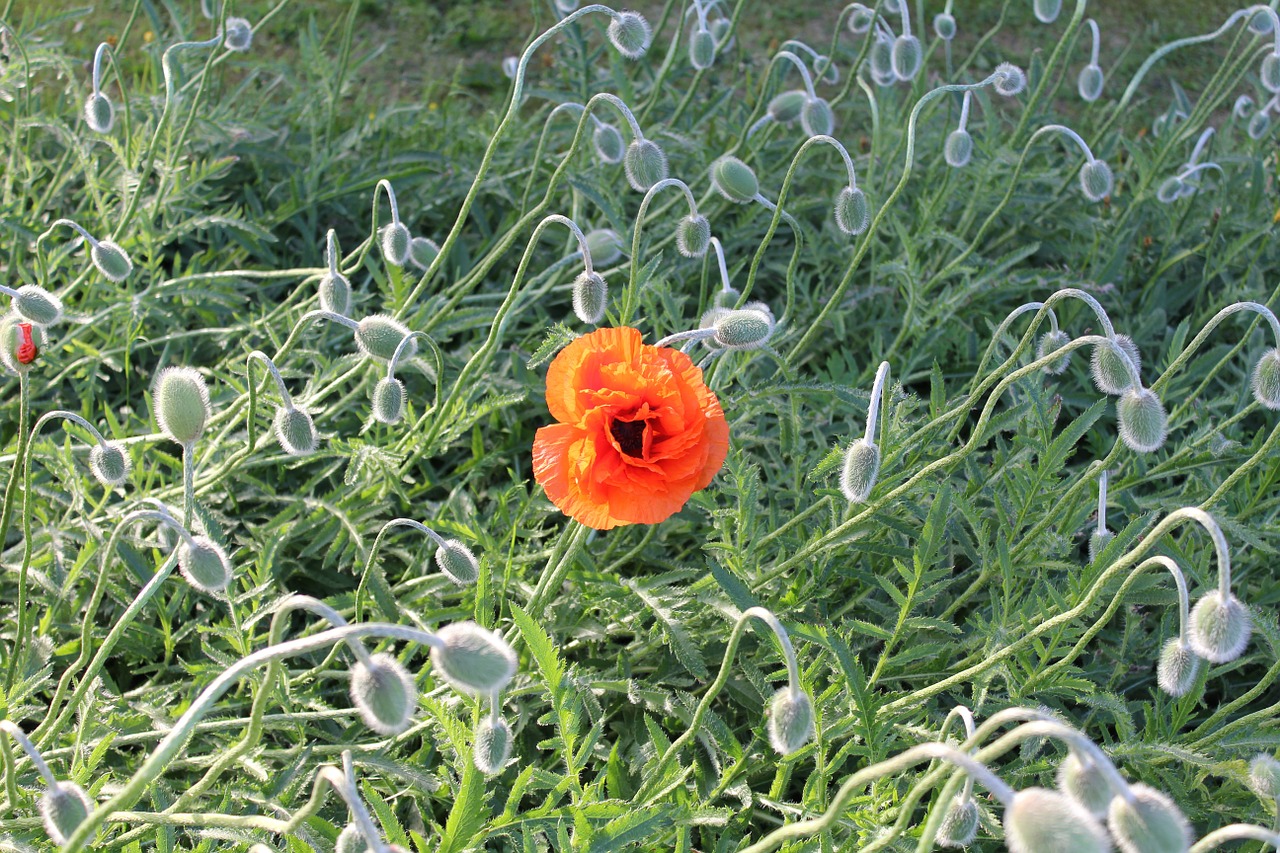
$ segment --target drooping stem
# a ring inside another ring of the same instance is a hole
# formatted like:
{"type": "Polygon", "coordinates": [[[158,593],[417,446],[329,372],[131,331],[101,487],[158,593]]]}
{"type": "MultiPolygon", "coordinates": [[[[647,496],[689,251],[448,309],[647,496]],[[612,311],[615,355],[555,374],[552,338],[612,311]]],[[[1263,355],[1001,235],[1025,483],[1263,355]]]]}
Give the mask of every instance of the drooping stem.
{"type": "Polygon", "coordinates": [[[878,367],[869,401],[865,435],[865,441],[869,444],[875,444],[875,432],[882,399],[884,395],[886,382],[890,369],[889,362],[883,361],[878,367]]]}
{"type": "Polygon", "coordinates": [[[1097,521],[1097,530],[1099,533],[1107,531],[1107,522],[1106,513],[1108,481],[1108,473],[1105,469],[1100,472],[1098,480],[1098,498],[1097,521]]]}
{"type": "Polygon", "coordinates": [[[355,619],[360,620],[362,616],[364,594],[377,561],[378,555],[384,538],[391,530],[401,527],[408,527],[416,530],[428,536],[437,547],[446,547],[446,541],[436,532],[422,523],[410,518],[395,518],[382,525],[369,551],[355,596],[355,619]]]}
{"type": "Polygon", "coordinates": [[[967,131],[967,123],[969,116],[972,97],[972,92],[966,91],[963,97],[962,107],[958,125],[958,129],[962,131],[967,131]]]}
{"type": "MultiPolygon", "coordinates": [[[[39,751],[22,730],[13,722],[9,720],[0,720],[0,732],[7,732],[21,747],[28,757],[47,786],[53,789],[57,784],[57,780],[42,757],[39,751]]],[[[10,806],[15,805],[14,798],[11,792],[10,797],[10,806]]],[[[9,768],[6,768],[8,776],[12,777],[12,773],[9,768]]]]}
{"type": "Polygon", "coordinates": [[[1216,848],[1229,841],[1242,840],[1255,840],[1280,850],[1280,833],[1265,828],[1260,826],[1237,823],[1222,827],[1204,836],[1190,848],[1190,853],[1205,853],[1216,848]]]}
{"type": "Polygon", "coordinates": [[[816,99],[816,95],[812,80],[807,67],[803,61],[793,53],[786,50],[780,50],[775,55],[775,59],[785,59],[791,62],[798,70],[801,74],[806,92],[810,99],[816,99]]]}
{"type": "Polygon", "coordinates": [[[1091,31],[1091,51],[1090,66],[1098,66],[1100,47],[1100,35],[1099,28],[1095,20],[1091,18],[1086,21],[1091,31]]]}

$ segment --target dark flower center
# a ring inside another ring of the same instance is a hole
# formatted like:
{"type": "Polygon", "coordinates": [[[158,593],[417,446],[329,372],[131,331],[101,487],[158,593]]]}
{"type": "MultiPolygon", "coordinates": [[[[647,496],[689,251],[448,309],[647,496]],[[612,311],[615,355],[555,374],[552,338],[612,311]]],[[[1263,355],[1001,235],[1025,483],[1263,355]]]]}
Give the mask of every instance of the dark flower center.
{"type": "Polygon", "coordinates": [[[611,424],[610,430],[613,437],[617,442],[622,452],[626,455],[637,458],[643,456],[643,439],[645,427],[645,421],[625,421],[614,419],[611,424]]]}

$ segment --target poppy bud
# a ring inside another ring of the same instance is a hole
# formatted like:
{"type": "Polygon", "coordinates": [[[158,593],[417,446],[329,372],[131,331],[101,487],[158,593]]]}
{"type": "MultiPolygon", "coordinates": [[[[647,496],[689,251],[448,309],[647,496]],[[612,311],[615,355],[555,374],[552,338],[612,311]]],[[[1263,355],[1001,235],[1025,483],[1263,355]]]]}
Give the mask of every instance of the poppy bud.
{"type": "Polygon", "coordinates": [[[519,65],[519,58],[515,56],[505,56],[501,63],[501,68],[503,75],[510,79],[514,79],[517,73],[519,65]]]}
{"type": "Polygon", "coordinates": [[[1102,68],[1095,64],[1089,64],[1082,69],[1078,77],[1078,91],[1082,99],[1088,102],[1094,102],[1101,96],[1105,80],[1102,68]]]}
{"type": "Polygon", "coordinates": [[[334,849],[335,853],[370,853],[370,849],[357,823],[349,823],[342,831],[337,838],[334,849]]]}
{"type": "Polygon", "coordinates": [[[422,236],[411,238],[408,255],[410,262],[420,269],[424,270],[428,269],[438,255],[440,250],[437,242],[422,236]]]}
{"type": "Polygon", "coordinates": [[[873,10],[859,3],[854,3],[847,24],[850,31],[855,34],[862,34],[868,32],[876,19],[873,10]]]}
{"type": "Polygon", "coordinates": [[[730,37],[733,24],[732,20],[726,16],[721,18],[717,18],[709,23],[709,27],[719,49],[724,49],[732,48],[734,42],[730,37]]]}
{"type": "Polygon", "coordinates": [[[881,460],[878,446],[862,437],[854,440],[846,452],[840,480],[840,489],[848,501],[858,503],[867,501],[876,482],[881,460]]]}
{"type": "MultiPolygon", "coordinates": [[[[400,322],[389,315],[375,314],[364,318],[360,321],[354,334],[356,343],[361,352],[367,356],[382,360],[390,360],[405,337],[410,334],[410,330],[400,322]]],[[[415,338],[408,342],[402,352],[402,358],[411,358],[417,353],[417,342],[415,338]]]]}
{"type": "Polygon", "coordinates": [[[117,244],[110,240],[102,240],[92,245],[90,253],[92,262],[102,274],[112,282],[121,282],[129,276],[133,268],[133,264],[127,253],[117,244]]]}
{"type": "Polygon", "coordinates": [[[1078,802],[1059,792],[1034,787],[1018,791],[1005,809],[1003,823],[1007,848],[1012,853],[1044,853],[1048,851],[1069,850],[1073,853],[1108,853],[1111,849],[1111,842],[1104,827],[1078,802]]]}
{"type": "Polygon", "coordinates": [[[810,99],[806,92],[802,90],[790,90],[777,95],[767,104],[766,112],[772,120],[784,124],[788,124],[799,118],[804,107],[810,99]]]}
{"type": "Polygon", "coordinates": [[[418,695],[412,678],[404,666],[388,653],[378,653],[371,657],[368,664],[359,660],[351,672],[350,697],[366,725],[378,734],[393,735],[404,731],[409,725],[417,705],[418,695]]]}
{"type": "Polygon", "coordinates": [[[1126,354],[1136,370],[1141,371],[1141,355],[1135,343],[1129,335],[1119,334],[1112,338],[1110,344],[1103,343],[1094,346],[1091,361],[1091,372],[1094,383],[1100,392],[1110,395],[1120,395],[1132,385],[1132,378],[1123,358],[1115,350],[1116,345],[1126,354]]]}
{"type": "Polygon", "coordinates": [[[34,324],[45,326],[58,322],[62,316],[62,303],[57,296],[36,285],[26,284],[17,289],[13,302],[14,309],[25,319],[34,324]]]}
{"type": "MultiPolygon", "coordinates": [[[[735,306],[741,294],[737,289],[730,287],[725,287],[715,293],[714,299],[714,303],[717,308],[726,309],[730,309],[735,306]]],[[[705,327],[709,324],[705,321],[701,325],[705,327]]]]}
{"type": "Polygon", "coordinates": [[[451,581],[460,586],[474,584],[479,578],[479,564],[472,551],[463,543],[455,539],[448,539],[435,551],[435,560],[439,568],[451,581]]]}
{"type": "Polygon", "coordinates": [[[605,316],[608,294],[607,281],[598,273],[584,271],[575,278],[572,288],[572,300],[574,313],[582,322],[593,325],[600,323],[605,316]]]}
{"type": "Polygon", "coordinates": [[[622,242],[620,236],[614,229],[595,229],[585,234],[585,240],[589,254],[595,264],[602,266],[607,266],[618,260],[622,255],[622,242]]]}
{"type": "Polygon", "coordinates": [[[1091,815],[1100,819],[1106,816],[1108,807],[1115,792],[1104,770],[1093,760],[1087,757],[1083,757],[1073,748],[1060,764],[1057,773],[1057,783],[1059,790],[1081,806],[1091,815]]]}
{"type": "Polygon", "coordinates": [[[698,214],[689,214],[678,222],[676,230],[676,245],[679,252],[686,257],[693,258],[704,256],[708,248],[711,236],[709,221],[705,217],[698,214]]]}
{"type": "Polygon", "coordinates": [[[1111,194],[1114,182],[1110,167],[1104,161],[1095,158],[1085,163],[1080,172],[1080,182],[1083,193],[1091,201],[1098,201],[1111,194]]]}
{"type": "Polygon", "coordinates": [[[517,662],[516,654],[501,636],[470,621],[446,625],[436,633],[444,645],[432,645],[431,660],[439,675],[460,691],[477,695],[485,695],[502,690],[515,674],[517,662]]]}
{"type": "Polygon", "coordinates": [[[640,14],[628,11],[615,14],[608,26],[607,31],[608,38],[619,52],[628,59],[637,59],[645,53],[651,41],[651,30],[648,23],[640,14]]]}
{"type": "Polygon", "coordinates": [[[907,81],[912,80],[920,70],[923,58],[923,48],[918,38],[912,35],[902,34],[894,40],[891,51],[891,62],[894,73],[900,80],[907,81]]]}
{"type": "Polygon", "coordinates": [[[828,102],[821,98],[810,98],[805,101],[800,114],[800,121],[803,129],[809,136],[830,135],[834,132],[834,115],[828,102]]]}
{"type": "Polygon", "coordinates": [[[1026,77],[1022,69],[1010,63],[1000,63],[995,70],[996,78],[993,85],[998,94],[1007,97],[1017,96],[1026,86],[1026,77]]]}
{"type": "Polygon", "coordinates": [[[1184,189],[1184,181],[1178,176],[1174,175],[1164,180],[1157,189],[1157,199],[1161,202],[1167,204],[1171,203],[1179,198],[1184,189]]]}
{"type": "Polygon", "coordinates": [[[1232,111],[1234,117],[1238,119],[1243,119],[1247,117],[1254,103],[1252,98],[1248,95],[1240,95],[1234,103],[1232,111]]]}
{"type": "Polygon", "coordinates": [[[646,139],[636,139],[628,146],[624,159],[624,170],[628,181],[636,191],[645,192],[658,182],[666,179],[669,174],[667,158],[664,151],[655,143],[646,139]]]}
{"type": "Polygon", "coordinates": [[[956,33],[956,22],[954,16],[944,12],[935,16],[933,23],[935,33],[939,39],[946,41],[951,41],[954,37],[956,33]]]}
{"type": "MultiPolygon", "coordinates": [[[[1059,350],[1071,341],[1070,335],[1059,329],[1045,333],[1040,339],[1037,345],[1037,361],[1059,350]]],[[[1066,370],[1070,362],[1071,352],[1067,352],[1047,364],[1044,369],[1048,373],[1052,375],[1060,375],[1066,370]]]]}
{"type": "Polygon", "coordinates": [[[277,411],[273,423],[273,430],[282,449],[290,456],[303,456],[314,452],[318,445],[318,437],[312,416],[301,408],[281,406],[277,411]]]}
{"type": "Polygon", "coordinates": [[[180,444],[190,445],[201,437],[210,414],[210,401],[208,388],[202,375],[196,369],[185,367],[168,367],[158,373],[151,388],[156,419],[161,431],[180,444]]]}
{"type": "Polygon", "coordinates": [[[63,845],[93,810],[93,804],[86,793],[80,786],[70,782],[58,782],[46,789],[38,807],[46,830],[53,843],[63,845]]]}
{"type": "Polygon", "coordinates": [[[944,145],[944,154],[947,164],[955,168],[961,168],[967,165],[971,158],[973,147],[972,137],[966,130],[958,128],[949,134],[944,145]]]}
{"type": "Polygon", "coordinates": [[[893,68],[893,50],[894,40],[877,31],[869,56],[869,61],[873,78],[878,85],[886,86],[891,84],[897,79],[893,68]]]}
{"type": "Polygon", "coordinates": [[[1120,435],[1125,444],[1136,452],[1151,452],[1160,448],[1165,442],[1168,431],[1168,416],[1158,396],[1148,389],[1131,387],[1122,394],[1116,403],[1120,435]]]}
{"type": "Polygon", "coordinates": [[[1280,351],[1274,348],[1267,351],[1259,360],[1253,372],[1251,385],[1253,394],[1259,404],[1270,410],[1280,409],[1280,351]]]}
{"type": "Polygon", "coordinates": [[[1166,794],[1139,782],[1131,786],[1132,802],[1121,796],[1114,797],[1110,806],[1108,823],[1112,833],[1123,853],[1187,853],[1192,841],[1191,828],[1186,818],[1174,802],[1166,794]]]}
{"type": "Polygon", "coordinates": [[[228,17],[226,21],[223,42],[225,48],[235,52],[247,52],[251,46],[253,34],[252,26],[247,19],[239,17],[228,17]]]}
{"type": "Polygon", "coordinates": [[[131,465],[131,459],[120,444],[112,442],[96,444],[91,448],[89,455],[89,466],[92,474],[100,483],[108,487],[120,485],[127,479],[131,465]]]}
{"type": "Polygon", "coordinates": [[[513,735],[509,726],[503,718],[486,715],[479,721],[474,732],[473,757],[476,768],[488,777],[500,773],[510,757],[513,735]]]}
{"type": "Polygon", "coordinates": [[[752,303],[742,309],[733,309],[723,310],[714,320],[712,325],[716,331],[714,342],[721,347],[731,350],[747,350],[759,348],[767,342],[774,330],[774,319],[770,310],[761,303],[752,303]]]}
{"type": "Polygon", "coordinates": [[[1267,754],[1259,754],[1252,759],[1249,766],[1250,786],[1259,797],[1266,799],[1280,799],[1280,762],[1267,754]]]}
{"type": "Polygon", "coordinates": [[[1259,140],[1267,134],[1270,128],[1270,116],[1266,110],[1260,109],[1253,115],[1248,124],[1247,129],[1248,135],[1255,140],[1259,140]]]}
{"type": "Polygon", "coordinates": [[[865,195],[862,190],[856,187],[846,186],[840,190],[835,200],[834,213],[836,224],[840,231],[849,235],[857,235],[863,233],[869,225],[870,219],[869,205],[865,195]]]}
{"type": "Polygon", "coordinates": [[[714,187],[727,199],[732,202],[742,204],[753,201],[759,193],[759,183],[752,169],[739,159],[730,155],[724,155],[716,160],[711,166],[711,177],[714,187]]]}
{"type": "Polygon", "coordinates": [[[1244,652],[1251,634],[1251,619],[1248,609],[1235,595],[1228,593],[1225,599],[1216,588],[1204,595],[1190,613],[1189,641],[1193,651],[1201,657],[1213,663],[1225,663],[1236,659],[1244,652]]]}
{"type": "Polygon", "coordinates": [[[102,92],[94,92],[87,99],[84,108],[84,115],[86,122],[93,131],[100,134],[106,134],[110,132],[114,123],[114,110],[111,102],[102,92]]]}
{"type": "Polygon", "coordinates": [[[1197,656],[1190,646],[1179,637],[1170,638],[1163,646],[1157,666],[1157,681],[1160,688],[1170,696],[1180,697],[1186,694],[1193,686],[1199,673],[1201,658],[1197,656]]]}
{"type": "Polygon", "coordinates": [[[405,399],[405,387],[399,379],[392,377],[384,377],[375,385],[372,396],[372,413],[375,420],[384,424],[395,424],[402,418],[405,399]]]}
{"type": "Polygon", "coordinates": [[[708,29],[697,28],[693,33],[690,39],[688,51],[691,65],[698,70],[703,70],[712,66],[716,56],[716,39],[708,29]]]}
{"type": "Polygon", "coordinates": [[[11,372],[21,374],[27,372],[47,343],[47,336],[42,326],[24,322],[15,314],[10,314],[0,321],[0,360],[11,372]]]}
{"type": "Polygon", "coordinates": [[[348,316],[351,306],[351,287],[348,279],[339,272],[327,272],[321,277],[318,289],[320,305],[323,310],[344,316],[348,316]]]}
{"type": "Polygon", "coordinates": [[[1263,11],[1259,11],[1252,16],[1248,24],[1249,29],[1255,34],[1260,35],[1264,35],[1270,33],[1272,28],[1271,16],[1263,11]]]}
{"type": "Polygon", "coordinates": [[[408,258],[412,239],[408,228],[398,221],[393,221],[380,229],[380,246],[383,257],[386,262],[394,266],[403,266],[408,258]]]}
{"type": "Polygon", "coordinates": [[[769,703],[767,713],[767,726],[770,743],[779,754],[788,755],[802,748],[814,735],[814,713],[811,699],[804,691],[787,686],[776,691],[769,703]]]}
{"type": "Polygon", "coordinates": [[[1034,0],[1033,7],[1034,14],[1039,21],[1046,24],[1054,22],[1057,18],[1060,12],[1061,6],[1061,0],[1034,0]]]}
{"type": "Polygon", "coordinates": [[[593,145],[597,155],[601,161],[607,164],[615,164],[621,161],[625,154],[625,144],[621,133],[615,126],[600,121],[595,127],[592,137],[593,145]]]}
{"type": "Polygon", "coordinates": [[[189,542],[185,541],[180,545],[178,556],[179,569],[193,588],[211,595],[217,595],[226,589],[232,578],[232,569],[229,558],[224,549],[211,539],[205,536],[196,536],[189,542]]]}
{"type": "Polygon", "coordinates": [[[1111,531],[1104,529],[1095,529],[1090,536],[1088,544],[1088,557],[1091,564],[1097,561],[1098,557],[1109,543],[1114,539],[1114,535],[1111,531]]]}
{"type": "Polygon", "coordinates": [[[979,809],[972,797],[960,797],[952,801],[949,805],[936,835],[936,841],[941,847],[968,847],[976,837],[980,819],[979,809]]]}
{"type": "Polygon", "coordinates": [[[1262,61],[1259,74],[1262,85],[1269,91],[1273,93],[1280,93],[1280,53],[1271,52],[1262,61]]]}

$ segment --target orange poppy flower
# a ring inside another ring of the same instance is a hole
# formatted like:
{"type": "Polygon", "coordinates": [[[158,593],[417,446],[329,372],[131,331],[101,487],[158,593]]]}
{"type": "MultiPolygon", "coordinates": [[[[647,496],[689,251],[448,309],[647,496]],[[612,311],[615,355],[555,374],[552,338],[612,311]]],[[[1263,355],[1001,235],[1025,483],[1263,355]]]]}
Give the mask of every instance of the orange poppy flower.
{"type": "Polygon", "coordinates": [[[683,507],[692,493],[706,487],[723,464],[728,448],[728,426],[716,396],[704,384],[701,371],[686,355],[674,349],[643,344],[638,329],[601,328],[572,342],[556,356],[547,373],[546,398],[551,413],[558,423],[538,429],[533,448],[534,476],[558,508],[583,524],[600,530],[631,523],[653,524],[665,520],[683,507]]]}

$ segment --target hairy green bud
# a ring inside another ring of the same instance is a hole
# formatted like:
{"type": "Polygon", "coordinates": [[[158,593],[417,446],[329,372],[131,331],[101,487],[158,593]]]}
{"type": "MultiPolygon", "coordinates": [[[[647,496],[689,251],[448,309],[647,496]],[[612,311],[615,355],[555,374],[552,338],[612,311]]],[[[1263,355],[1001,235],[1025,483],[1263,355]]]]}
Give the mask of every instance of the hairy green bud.
{"type": "Polygon", "coordinates": [[[715,316],[712,325],[716,332],[714,340],[717,345],[725,349],[734,350],[749,350],[758,348],[766,344],[774,330],[774,319],[771,311],[762,303],[749,303],[741,309],[724,309],[715,316]]]}
{"type": "Polygon", "coordinates": [[[92,474],[101,484],[110,487],[122,484],[128,477],[131,466],[131,459],[120,443],[108,442],[103,444],[95,444],[91,449],[89,455],[89,466],[92,474]]]}
{"type": "Polygon", "coordinates": [[[783,92],[772,98],[766,108],[766,112],[773,121],[784,124],[788,124],[799,118],[809,98],[806,92],[798,89],[783,92]]]}
{"type": "Polygon", "coordinates": [[[237,52],[244,52],[250,50],[253,34],[252,26],[247,19],[240,17],[230,17],[226,19],[223,40],[224,47],[229,50],[237,52]]]}
{"type": "Polygon", "coordinates": [[[597,273],[584,271],[575,278],[572,288],[572,302],[575,315],[584,323],[595,325],[603,320],[606,312],[608,296],[608,287],[604,277],[597,273]]]}
{"type": "Polygon", "coordinates": [[[324,310],[347,317],[351,308],[351,287],[348,279],[339,272],[331,273],[327,272],[321,277],[318,288],[320,306],[324,310]]]}
{"type": "Polygon", "coordinates": [[[301,456],[313,453],[317,448],[319,439],[312,416],[301,408],[281,406],[277,411],[273,423],[273,431],[282,449],[291,456],[301,456]]]}
{"type": "MultiPolygon", "coordinates": [[[[1071,341],[1070,335],[1060,329],[1043,334],[1037,343],[1036,358],[1039,360],[1055,353],[1071,341]]],[[[1045,371],[1052,375],[1059,375],[1065,372],[1069,365],[1072,353],[1069,351],[1059,356],[1044,366],[1045,371]]]]}
{"type": "Polygon", "coordinates": [[[1053,851],[1070,851],[1074,853],[1108,853],[1111,849],[1111,842],[1104,827],[1079,803],[1062,793],[1041,788],[1033,787],[1017,791],[1004,813],[1005,842],[1010,853],[1049,853],[1053,851]]]}
{"type": "Polygon", "coordinates": [[[1115,792],[1106,774],[1094,760],[1083,756],[1073,749],[1059,765],[1057,773],[1057,784],[1060,791],[1079,804],[1091,814],[1100,819],[1105,817],[1111,800],[1115,792]]]}
{"type": "Polygon", "coordinates": [[[631,186],[638,192],[646,192],[655,184],[669,177],[668,162],[664,151],[655,143],[646,139],[634,140],[628,147],[624,159],[624,171],[631,186]]]}
{"type": "Polygon", "coordinates": [[[815,728],[812,701],[804,691],[787,686],[776,691],[769,703],[767,713],[767,729],[771,745],[779,754],[787,755],[800,749],[814,736],[815,728]]]}
{"type": "MultiPolygon", "coordinates": [[[[357,346],[363,354],[369,357],[386,361],[391,359],[402,342],[411,332],[405,325],[389,315],[383,314],[374,314],[360,320],[354,334],[357,346]]],[[[417,352],[417,339],[411,339],[402,352],[402,358],[412,358],[417,352]]]]}
{"type": "Polygon", "coordinates": [[[869,204],[864,192],[858,187],[846,186],[841,189],[836,198],[834,206],[834,216],[837,227],[842,233],[853,236],[863,233],[869,225],[870,221],[869,204]]]}
{"type": "Polygon", "coordinates": [[[400,222],[392,222],[379,229],[380,247],[384,260],[389,264],[395,266],[403,266],[409,257],[412,238],[408,228],[400,222]]]}
{"type": "Polygon", "coordinates": [[[411,239],[408,253],[409,261],[415,266],[424,271],[429,268],[439,254],[440,248],[436,242],[426,237],[419,236],[411,239]]]}
{"type": "Polygon", "coordinates": [[[996,78],[993,85],[997,93],[1005,97],[1015,96],[1024,90],[1026,86],[1026,75],[1020,68],[1010,63],[1000,63],[995,70],[996,78]]]}
{"type": "Polygon", "coordinates": [[[189,542],[184,541],[179,547],[178,562],[180,571],[192,587],[202,592],[215,596],[225,591],[232,579],[232,567],[228,556],[223,548],[207,536],[196,536],[189,542]]]}
{"type": "Polygon", "coordinates": [[[1173,637],[1163,645],[1157,666],[1157,683],[1164,692],[1173,697],[1185,696],[1195,684],[1201,665],[1201,658],[1194,652],[1189,643],[1184,643],[1180,637],[1173,637]]]}
{"type": "Polygon", "coordinates": [[[1205,594],[1190,612],[1189,642],[1194,652],[1201,657],[1213,663],[1225,663],[1236,659],[1244,652],[1252,631],[1251,617],[1247,608],[1235,595],[1228,593],[1225,598],[1215,589],[1205,594]]]}
{"type": "Polygon", "coordinates": [[[435,560],[442,573],[457,585],[464,586],[476,583],[479,576],[479,563],[472,551],[463,543],[455,539],[448,539],[435,551],[435,560]]]}
{"type": "Polygon", "coordinates": [[[152,393],[156,419],[161,431],[175,441],[184,445],[192,444],[201,437],[210,416],[210,400],[208,387],[202,375],[196,369],[185,367],[169,367],[160,371],[153,382],[152,393]]]}
{"type": "Polygon", "coordinates": [[[431,647],[431,660],[439,675],[457,689],[470,694],[486,696],[505,687],[516,673],[517,659],[514,651],[498,633],[484,629],[472,621],[449,624],[436,632],[443,645],[431,647]]]}
{"type": "Polygon", "coordinates": [[[608,26],[607,31],[608,38],[614,46],[624,57],[635,60],[644,55],[650,45],[652,34],[648,23],[639,13],[625,11],[615,15],[608,26]]]}
{"type": "Polygon", "coordinates": [[[975,840],[979,826],[980,818],[979,808],[972,797],[961,797],[953,800],[948,806],[936,836],[936,840],[939,845],[945,847],[960,848],[969,846],[975,840]]]}
{"type": "Polygon", "coordinates": [[[1120,435],[1125,444],[1136,452],[1152,452],[1164,445],[1168,432],[1168,417],[1163,405],[1156,394],[1148,389],[1131,387],[1120,396],[1116,403],[1120,435]]]}
{"type": "Polygon", "coordinates": [[[401,381],[394,377],[384,377],[375,385],[372,395],[372,413],[375,420],[384,424],[393,424],[398,422],[403,415],[406,394],[405,387],[401,381]]]}
{"type": "Polygon", "coordinates": [[[1060,12],[1061,6],[1061,0],[1034,0],[1033,7],[1034,14],[1039,21],[1046,24],[1054,22],[1057,18],[1060,12]]]}
{"type": "Polygon", "coordinates": [[[935,16],[933,23],[935,33],[939,39],[946,41],[950,41],[954,39],[957,30],[955,18],[950,14],[943,12],[935,16]]]}
{"type": "Polygon", "coordinates": [[[1249,785],[1259,797],[1268,800],[1280,800],[1280,763],[1270,755],[1258,754],[1249,762],[1249,785]]]}
{"type": "Polygon", "coordinates": [[[840,480],[840,489],[848,501],[855,503],[866,502],[877,480],[881,460],[878,446],[862,437],[854,440],[846,452],[840,480]]]}
{"type": "Polygon", "coordinates": [[[620,235],[613,229],[604,228],[591,230],[584,235],[587,247],[594,264],[601,266],[607,266],[622,258],[623,246],[620,235]]]}
{"type": "Polygon", "coordinates": [[[716,160],[711,167],[711,177],[714,187],[729,201],[741,204],[752,202],[759,193],[759,184],[754,171],[741,160],[730,155],[724,155],[716,160]]]}
{"type": "Polygon", "coordinates": [[[380,735],[394,735],[408,728],[417,705],[418,694],[412,678],[404,666],[388,653],[372,655],[369,666],[358,660],[351,673],[350,696],[366,725],[380,735]]]}
{"type": "Polygon", "coordinates": [[[1082,191],[1087,199],[1096,202],[1111,194],[1114,185],[1114,181],[1111,169],[1104,161],[1095,158],[1085,163],[1080,172],[1080,182],[1082,191]]]}
{"type": "Polygon", "coordinates": [[[894,73],[900,80],[907,81],[912,80],[920,70],[923,59],[923,46],[917,37],[903,34],[896,38],[891,49],[891,62],[894,73]]]}
{"type": "Polygon", "coordinates": [[[91,247],[90,253],[92,264],[109,280],[116,283],[122,282],[131,274],[133,267],[132,261],[126,252],[117,244],[110,240],[101,240],[91,247]]]}
{"type": "Polygon", "coordinates": [[[592,137],[593,146],[599,159],[606,164],[615,164],[622,161],[626,151],[625,142],[620,131],[615,126],[600,121],[595,127],[592,137]]]}
{"type": "Polygon", "coordinates": [[[86,793],[80,786],[70,782],[57,782],[46,790],[40,801],[39,809],[46,831],[53,843],[63,845],[93,810],[94,805],[86,793]]]}
{"type": "Polygon", "coordinates": [[[1132,386],[1132,378],[1123,358],[1115,350],[1116,345],[1127,355],[1137,371],[1141,371],[1141,355],[1135,343],[1128,335],[1118,334],[1108,343],[1101,343],[1094,346],[1091,361],[1091,372],[1094,383],[1100,392],[1110,395],[1119,395],[1132,386]]]}
{"type": "Polygon", "coordinates": [[[1263,354],[1256,365],[1252,375],[1252,391],[1255,398],[1262,406],[1270,410],[1280,410],[1280,350],[1273,348],[1263,354]]]}
{"type": "Polygon", "coordinates": [[[831,135],[834,131],[834,115],[829,103],[824,98],[810,98],[805,101],[801,109],[800,120],[802,128],[808,136],[831,135]]]}
{"type": "Polygon", "coordinates": [[[711,232],[710,224],[706,217],[696,214],[690,214],[679,220],[676,229],[676,245],[679,252],[686,257],[693,258],[702,257],[706,252],[710,244],[711,232]]]}
{"type": "Polygon", "coordinates": [[[965,129],[957,128],[948,135],[944,145],[944,156],[948,164],[954,168],[962,168],[968,164],[972,156],[973,146],[972,136],[965,129]]]}
{"type": "Polygon", "coordinates": [[[99,134],[106,134],[110,132],[114,123],[114,108],[108,97],[100,92],[94,92],[87,99],[84,108],[84,117],[90,129],[99,134]]]}
{"type": "Polygon", "coordinates": [[[713,66],[716,56],[716,41],[714,36],[709,30],[696,28],[690,38],[688,53],[691,66],[699,71],[713,66]]]}
{"type": "Polygon", "coordinates": [[[1088,64],[1081,71],[1078,77],[1077,84],[1078,92],[1083,100],[1092,103],[1100,97],[1104,86],[1105,78],[1101,67],[1095,64],[1088,64]]]}
{"type": "Polygon", "coordinates": [[[473,760],[477,769],[487,776],[491,776],[499,774],[510,758],[513,740],[513,734],[508,724],[500,717],[495,719],[487,715],[480,719],[474,731],[473,760]]]}
{"type": "Polygon", "coordinates": [[[17,289],[13,302],[13,306],[17,313],[30,323],[45,326],[55,324],[62,318],[63,308],[61,301],[58,297],[41,287],[31,284],[25,284],[17,289]]]}
{"type": "Polygon", "coordinates": [[[1131,786],[1132,802],[1119,795],[1110,804],[1108,825],[1122,853],[1187,853],[1192,842],[1192,832],[1189,822],[1174,802],[1166,794],[1139,782],[1131,786]]]}

